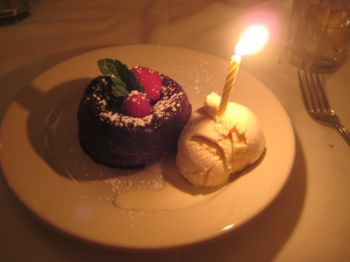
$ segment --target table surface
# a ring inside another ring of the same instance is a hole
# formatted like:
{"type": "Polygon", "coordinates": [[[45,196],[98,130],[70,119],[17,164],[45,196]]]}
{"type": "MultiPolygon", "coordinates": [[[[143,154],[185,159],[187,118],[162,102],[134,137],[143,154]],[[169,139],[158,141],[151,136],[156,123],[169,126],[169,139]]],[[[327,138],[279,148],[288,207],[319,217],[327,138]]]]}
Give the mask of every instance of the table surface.
{"type": "MultiPolygon", "coordinates": [[[[241,228],[211,241],[193,246],[178,249],[143,252],[128,250],[111,250],[89,245],[63,235],[44,225],[24,208],[11,192],[4,178],[0,175],[0,261],[165,261],[275,261],[350,261],[350,211],[348,203],[350,196],[350,148],[333,129],[316,123],[307,115],[302,102],[295,68],[288,64],[284,56],[285,41],[291,9],[291,1],[269,0],[265,1],[253,0],[202,0],[190,1],[180,0],[116,1],[110,0],[100,1],[66,0],[56,1],[32,0],[31,4],[31,16],[18,24],[0,27],[0,118],[15,95],[35,77],[52,66],[73,56],[92,50],[108,46],[144,43],[177,46],[205,52],[228,60],[239,33],[246,24],[255,20],[263,20],[271,27],[271,39],[264,51],[253,57],[244,59],[242,66],[271,90],[284,106],[293,124],[296,136],[296,157],[289,179],[279,195],[261,214],[241,228]]],[[[347,84],[350,80],[350,59],[339,70],[328,77],[326,89],[331,103],[346,127],[350,128],[350,107],[348,102],[350,90],[347,84]]]]}

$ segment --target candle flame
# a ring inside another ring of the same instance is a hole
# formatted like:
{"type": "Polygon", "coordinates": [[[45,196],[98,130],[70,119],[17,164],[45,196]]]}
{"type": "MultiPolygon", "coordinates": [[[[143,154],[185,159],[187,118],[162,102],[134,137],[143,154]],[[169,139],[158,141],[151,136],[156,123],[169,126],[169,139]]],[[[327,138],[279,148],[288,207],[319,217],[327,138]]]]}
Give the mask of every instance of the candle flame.
{"type": "Polygon", "coordinates": [[[239,41],[236,46],[235,50],[235,54],[242,56],[255,53],[262,49],[263,47],[266,43],[268,39],[269,35],[269,33],[266,27],[262,25],[256,24],[258,25],[252,25],[247,28],[243,33],[240,38],[239,41]]]}

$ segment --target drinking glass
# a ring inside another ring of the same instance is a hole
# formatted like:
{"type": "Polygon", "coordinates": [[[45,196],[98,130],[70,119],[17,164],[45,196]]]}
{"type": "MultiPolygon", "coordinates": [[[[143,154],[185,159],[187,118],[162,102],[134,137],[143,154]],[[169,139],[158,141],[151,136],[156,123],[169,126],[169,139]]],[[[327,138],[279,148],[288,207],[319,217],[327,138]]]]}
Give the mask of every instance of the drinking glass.
{"type": "Polygon", "coordinates": [[[14,23],[19,21],[23,19],[29,15],[29,4],[27,0],[0,0],[0,25],[6,25],[14,23]]]}
{"type": "Polygon", "coordinates": [[[325,73],[330,73],[336,71],[343,63],[346,58],[350,48],[350,0],[294,0],[287,44],[287,56],[291,64],[292,64],[303,70],[325,73]]]}

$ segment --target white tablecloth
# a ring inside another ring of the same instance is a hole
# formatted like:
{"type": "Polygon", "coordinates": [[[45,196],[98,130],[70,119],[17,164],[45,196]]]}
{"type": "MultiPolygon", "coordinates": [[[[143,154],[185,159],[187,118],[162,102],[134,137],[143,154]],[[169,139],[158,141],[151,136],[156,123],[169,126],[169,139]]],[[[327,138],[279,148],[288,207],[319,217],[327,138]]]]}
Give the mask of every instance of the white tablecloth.
{"type": "MultiPolygon", "coordinates": [[[[271,39],[265,50],[256,56],[244,59],[242,66],[267,86],[278,98],[284,106],[294,126],[296,135],[296,158],[289,180],[280,194],[269,207],[242,228],[209,242],[176,250],[155,251],[143,253],[127,250],[109,250],[91,246],[53,231],[34,217],[22,206],[9,189],[4,178],[0,175],[0,261],[174,261],[350,261],[350,211],[348,202],[350,198],[350,148],[334,130],[313,121],[307,114],[302,103],[295,69],[287,63],[283,53],[291,7],[291,1],[227,0],[172,0],[98,1],[68,0],[54,1],[34,0],[30,2],[32,10],[31,16],[18,24],[0,27],[0,118],[18,91],[39,74],[59,62],[78,54],[104,46],[144,43],[179,46],[206,52],[228,60],[241,29],[249,22],[258,20],[267,22],[271,28],[271,39]]],[[[350,128],[350,107],[348,101],[350,94],[350,60],[339,70],[327,79],[327,90],[331,103],[346,126],[350,128]]]]}

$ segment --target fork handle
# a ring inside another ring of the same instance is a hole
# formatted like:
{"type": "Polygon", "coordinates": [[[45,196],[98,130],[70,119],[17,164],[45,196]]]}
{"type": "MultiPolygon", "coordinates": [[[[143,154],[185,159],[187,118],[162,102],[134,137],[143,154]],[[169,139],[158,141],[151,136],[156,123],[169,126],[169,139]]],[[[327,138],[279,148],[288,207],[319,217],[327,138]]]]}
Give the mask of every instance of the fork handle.
{"type": "Polygon", "coordinates": [[[350,147],[350,134],[346,129],[345,127],[340,124],[338,124],[335,126],[337,130],[341,135],[350,147]]]}

